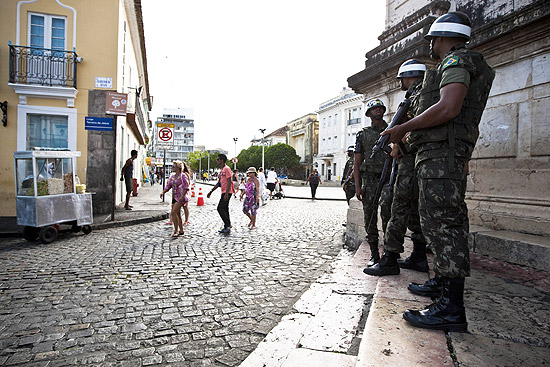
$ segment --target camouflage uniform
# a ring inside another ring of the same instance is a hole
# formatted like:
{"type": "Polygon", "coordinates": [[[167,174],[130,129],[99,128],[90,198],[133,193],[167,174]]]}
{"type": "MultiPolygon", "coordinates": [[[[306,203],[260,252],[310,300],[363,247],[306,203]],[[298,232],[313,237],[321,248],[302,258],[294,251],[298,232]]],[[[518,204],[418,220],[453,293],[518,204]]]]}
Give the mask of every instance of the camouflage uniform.
{"type": "MultiPolygon", "coordinates": [[[[402,157],[397,159],[398,168],[396,180],[393,190],[393,198],[391,206],[391,217],[388,223],[384,238],[384,250],[396,253],[400,253],[404,252],[404,237],[407,227],[412,231],[411,238],[416,247],[425,247],[426,241],[422,233],[418,208],[418,187],[415,163],[416,151],[408,144],[404,144],[408,154],[402,157]]],[[[407,117],[411,118],[417,115],[416,111],[418,108],[418,96],[422,86],[422,79],[419,78],[408,90],[406,96],[412,103],[407,117]]]]}
{"type": "Polygon", "coordinates": [[[355,188],[353,176],[353,172],[354,158],[350,157],[346,162],[343,173],[343,178],[342,176],[341,184],[344,184],[344,183],[350,176],[350,180],[346,183],[344,187],[344,189],[346,196],[347,203],[349,204],[350,199],[354,196],[355,196],[355,188]]]}
{"type": "Polygon", "coordinates": [[[434,253],[434,270],[437,275],[448,278],[462,278],[470,275],[469,249],[467,237],[469,230],[468,214],[465,202],[466,180],[465,167],[470,158],[479,134],[478,127],[494,77],[494,72],[487,64],[482,55],[462,47],[453,47],[438,66],[436,70],[427,71],[425,75],[417,113],[421,113],[439,100],[439,89],[451,83],[461,83],[469,88],[459,115],[446,123],[432,127],[411,132],[407,142],[418,149],[416,161],[419,189],[419,208],[422,230],[434,253]]]}
{"type": "MultiPolygon", "coordinates": [[[[378,206],[373,207],[373,201],[377,186],[380,180],[386,157],[386,154],[381,150],[371,159],[372,148],[379,137],[381,132],[388,128],[385,122],[380,130],[375,126],[364,127],[361,131],[358,132],[356,137],[355,154],[362,154],[363,160],[359,170],[362,178],[363,205],[365,229],[367,232],[366,240],[371,244],[378,243],[379,238],[377,225],[378,217],[378,206]],[[371,221],[369,229],[369,219],[371,221]]],[[[387,201],[390,196],[387,192],[383,192],[389,190],[389,186],[385,184],[381,197],[380,203],[383,229],[385,229],[389,218],[390,208],[391,202],[387,201]]]]}

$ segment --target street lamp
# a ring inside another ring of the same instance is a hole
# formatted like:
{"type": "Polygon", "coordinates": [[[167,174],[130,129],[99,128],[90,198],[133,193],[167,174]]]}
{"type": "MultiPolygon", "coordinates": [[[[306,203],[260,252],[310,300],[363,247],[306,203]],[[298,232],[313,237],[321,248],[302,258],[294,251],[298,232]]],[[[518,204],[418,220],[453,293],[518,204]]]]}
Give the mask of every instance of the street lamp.
{"type": "Polygon", "coordinates": [[[262,134],[262,166],[261,166],[265,171],[264,162],[264,138],[265,130],[267,129],[263,128],[265,129],[259,129],[259,130],[262,134]]]}
{"type": "MultiPolygon", "coordinates": [[[[233,138],[233,139],[235,143],[235,159],[237,156],[237,150],[236,143],[237,145],[238,138],[234,137],[236,138],[233,138]]],[[[236,163],[234,163],[234,169],[236,169],[236,163]]]]}
{"type": "Polygon", "coordinates": [[[199,177],[203,176],[202,175],[202,152],[199,152],[199,177]]]}

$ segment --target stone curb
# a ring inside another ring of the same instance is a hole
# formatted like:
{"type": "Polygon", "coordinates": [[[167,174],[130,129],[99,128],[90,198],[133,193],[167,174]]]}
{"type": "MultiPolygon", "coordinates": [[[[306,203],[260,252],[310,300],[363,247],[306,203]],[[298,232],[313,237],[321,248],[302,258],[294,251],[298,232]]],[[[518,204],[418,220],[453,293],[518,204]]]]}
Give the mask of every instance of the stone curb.
{"type": "Polygon", "coordinates": [[[152,216],[141,218],[132,219],[124,221],[107,222],[99,224],[92,224],[93,230],[99,230],[111,228],[116,227],[121,227],[153,222],[166,219],[169,217],[169,212],[164,214],[160,214],[152,216]]]}
{"type": "MultiPolygon", "coordinates": [[[[169,213],[165,213],[146,217],[142,218],[137,218],[123,221],[119,221],[109,222],[97,224],[92,224],[91,226],[93,230],[100,230],[117,227],[123,227],[128,226],[145,223],[148,223],[166,219],[169,217],[169,213]]],[[[21,237],[22,233],[19,231],[14,232],[0,232],[0,238],[4,238],[21,237]]]]}

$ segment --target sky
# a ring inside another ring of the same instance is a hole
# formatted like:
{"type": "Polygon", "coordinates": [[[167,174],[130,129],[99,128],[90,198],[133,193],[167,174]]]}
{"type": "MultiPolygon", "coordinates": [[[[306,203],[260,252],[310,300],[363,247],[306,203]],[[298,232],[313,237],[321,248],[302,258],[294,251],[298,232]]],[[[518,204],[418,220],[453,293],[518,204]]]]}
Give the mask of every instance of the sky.
{"type": "Polygon", "coordinates": [[[338,96],[343,87],[347,87],[347,78],[363,70],[366,52],[379,45],[378,37],[384,30],[386,0],[282,0],[274,1],[252,0],[142,0],[150,93],[154,98],[151,121],[161,116],[163,108],[193,108],[195,123],[195,145],[204,145],[208,149],[222,148],[228,151],[230,157],[251,145],[251,139],[261,137],[260,128],[266,128],[266,135],[295,119],[316,111],[323,102],[338,96]],[[236,146],[233,137],[238,139],[236,146]]]}

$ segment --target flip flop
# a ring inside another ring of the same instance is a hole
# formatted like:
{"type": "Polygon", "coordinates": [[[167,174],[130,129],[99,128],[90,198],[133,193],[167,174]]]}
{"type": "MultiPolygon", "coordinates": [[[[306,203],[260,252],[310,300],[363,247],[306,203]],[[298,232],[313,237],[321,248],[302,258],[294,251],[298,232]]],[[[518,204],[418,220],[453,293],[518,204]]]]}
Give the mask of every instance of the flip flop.
{"type": "Polygon", "coordinates": [[[173,238],[177,237],[180,235],[178,233],[174,233],[170,236],[173,238]]]}
{"type": "Polygon", "coordinates": [[[180,232],[179,231],[178,236],[183,236],[184,234],[184,232],[180,232]]]}

